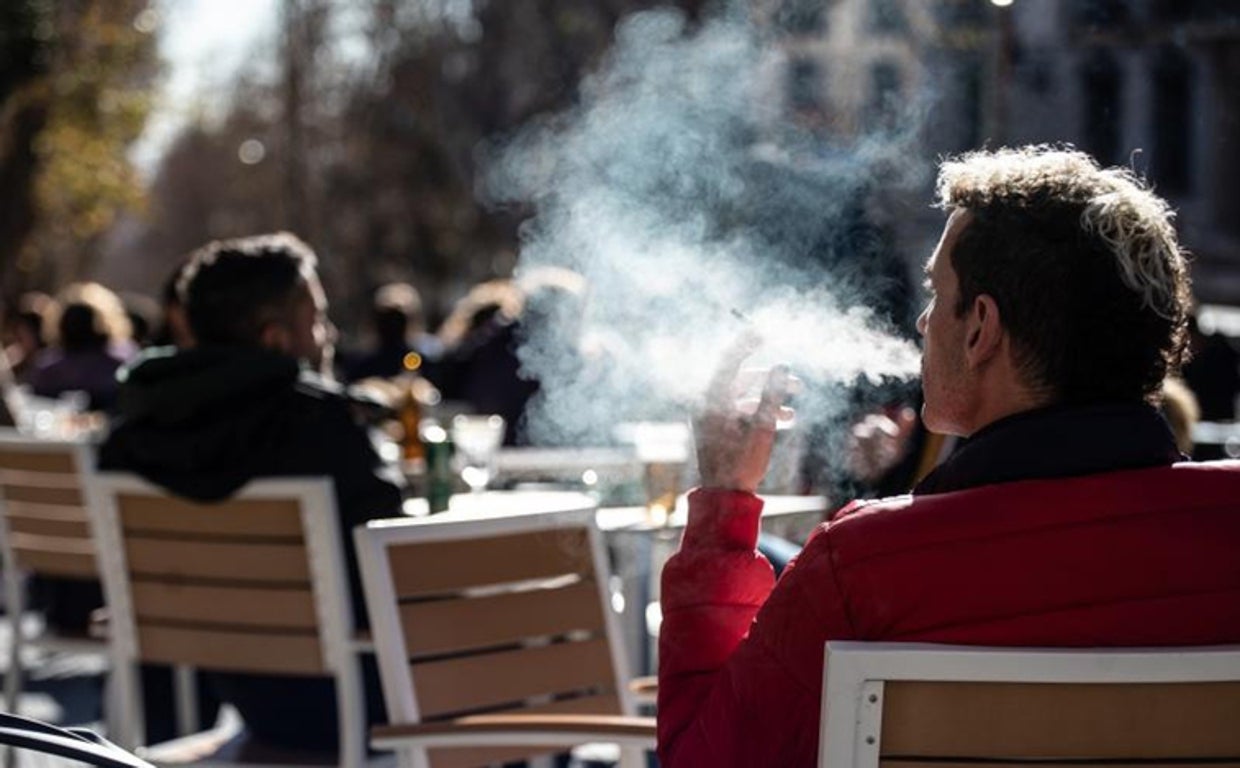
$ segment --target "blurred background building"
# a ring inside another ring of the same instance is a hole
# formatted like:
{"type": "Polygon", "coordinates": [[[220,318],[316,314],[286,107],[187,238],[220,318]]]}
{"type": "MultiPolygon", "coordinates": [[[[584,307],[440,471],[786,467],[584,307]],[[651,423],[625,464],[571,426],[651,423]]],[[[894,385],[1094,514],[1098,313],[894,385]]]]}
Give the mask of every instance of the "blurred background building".
{"type": "MultiPolygon", "coordinates": [[[[925,112],[920,147],[925,158],[986,146],[1046,142],[1071,142],[1107,164],[1128,166],[1151,181],[1179,209],[1182,240],[1193,250],[1195,287],[1202,303],[1240,304],[1240,119],[1240,5],[1224,0],[846,0],[815,4],[789,0],[764,3],[765,17],[781,40],[783,87],[776,89],[788,115],[821,124],[841,136],[855,137],[882,127],[888,120],[925,112]]],[[[938,235],[938,215],[914,204],[896,219],[905,253],[916,262],[927,251],[914,245],[938,235]]],[[[928,187],[911,192],[911,200],[927,200],[928,187]]]]}

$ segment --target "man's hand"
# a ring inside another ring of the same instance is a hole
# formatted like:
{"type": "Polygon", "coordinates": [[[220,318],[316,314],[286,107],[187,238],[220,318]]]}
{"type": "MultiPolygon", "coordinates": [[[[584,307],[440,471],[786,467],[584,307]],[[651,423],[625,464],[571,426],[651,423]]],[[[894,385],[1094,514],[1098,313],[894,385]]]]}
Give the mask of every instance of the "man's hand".
{"type": "Polygon", "coordinates": [[[756,491],[767,470],[775,435],[777,419],[792,418],[792,410],[783,406],[791,378],[786,366],[776,366],[769,372],[756,412],[745,413],[738,409],[736,401],[736,380],[742,362],[758,347],[759,339],[756,335],[747,335],[737,342],[726,354],[710,385],[703,410],[693,421],[701,487],[722,490],[756,491]]]}
{"type": "Polygon", "coordinates": [[[853,477],[865,483],[873,483],[906,455],[911,438],[916,431],[917,417],[916,411],[908,407],[902,407],[892,414],[881,412],[868,414],[851,428],[848,444],[848,468],[853,477]]]}

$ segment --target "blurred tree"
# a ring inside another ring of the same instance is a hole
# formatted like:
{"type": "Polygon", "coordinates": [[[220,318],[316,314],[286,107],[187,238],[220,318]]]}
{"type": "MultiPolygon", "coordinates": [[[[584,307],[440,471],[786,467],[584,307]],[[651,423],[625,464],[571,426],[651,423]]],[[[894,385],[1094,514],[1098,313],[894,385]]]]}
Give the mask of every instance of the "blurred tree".
{"type": "MultiPolygon", "coordinates": [[[[476,200],[479,145],[511,133],[530,120],[571,104],[579,81],[609,48],[614,26],[625,13],[667,3],[656,0],[509,0],[466,3],[429,0],[283,0],[279,57],[282,80],[264,85],[250,81],[235,96],[229,117],[218,124],[194,126],[168,153],[152,190],[154,223],[145,250],[169,261],[208,237],[232,236],[279,228],[294,228],[316,247],[333,295],[334,315],[347,326],[361,315],[373,286],[394,279],[413,279],[432,303],[477,280],[509,272],[513,263],[523,211],[488,210],[476,200]],[[247,164],[238,151],[247,140],[262,143],[263,160],[247,164]]],[[[681,0],[680,5],[695,16],[704,0],[681,0]]]]}
{"type": "Polygon", "coordinates": [[[122,211],[136,209],[142,201],[141,186],[125,152],[142,131],[149,109],[149,85],[159,71],[153,34],[158,19],[143,0],[84,0],[56,4],[43,0],[12,0],[4,4],[0,25],[5,39],[0,45],[0,95],[0,181],[6,193],[5,217],[0,224],[0,262],[6,295],[31,287],[51,288],[85,274],[100,237],[107,232],[122,211]]]}
{"type": "Polygon", "coordinates": [[[51,36],[50,15],[45,3],[34,0],[14,0],[0,5],[0,189],[4,190],[0,214],[0,286],[4,286],[4,298],[12,298],[17,292],[16,257],[34,226],[34,182],[37,172],[37,159],[34,149],[35,139],[46,125],[50,92],[47,81],[48,42],[51,36]]]}

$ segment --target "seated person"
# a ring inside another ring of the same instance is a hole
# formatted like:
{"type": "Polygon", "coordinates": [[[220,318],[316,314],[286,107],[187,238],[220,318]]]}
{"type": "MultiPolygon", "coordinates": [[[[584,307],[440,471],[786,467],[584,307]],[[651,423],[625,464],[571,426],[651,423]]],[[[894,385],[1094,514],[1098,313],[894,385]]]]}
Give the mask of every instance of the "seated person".
{"type": "MultiPolygon", "coordinates": [[[[355,613],[360,627],[367,624],[351,530],[373,518],[399,514],[402,499],[400,474],[381,460],[352,398],[318,372],[330,361],[331,328],[312,250],[290,234],[276,234],[208,244],[193,255],[183,274],[181,291],[196,346],[186,350],[150,350],[123,373],[118,420],[99,452],[100,468],[135,472],[181,496],[198,500],[226,499],[253,478],[272,476],[327,476],[333,481],[355,613]]],[[[222,699],[236,705],[251,732],[261,741],[288,747],[333,749],[338,739],[333,685],[329,679],[216,674],[211,677],[222,699]]],[[[376,669],[372,662],[366,670],[367,714],[371,723],[384,719],[376,669]]]]}
{"type": "Polygon", "coordinates": [[[1186,463],[1157,407],[1163,381],[1183,360],[1189,294],[1187,268],[1167,204],[1123,169],[1103,169],[1079,151],[1034,147],[969,154],[942,166],[937,189],[950,217],[926,269],[931,297],[921,316],[923,417],[928,430],[968,438],[950,458],[918,483],[910,495],[850,504],[819,528],[776,584],[767,563],[754,550],[762,504],[752,493],[766,472],[787,373],[775,368],[755,417],[741,417],[726,396],[744,354],[736,353],[720,371],[697,431],[701,488],[693,493],[681,548],[663,569],[658,712],[660,761],[663,766],[814,766],[817,756],[824,645],[827,640],[910,641],[1007,646],[1187,646],[1240,643],[1240,463],[1186,463]]]}
{"type": "Polygon", "coordinates": [[[416,289],[408,283],[390,283],[379,288],[374,294],[371,320],[376,339],[376,345],[345,365],[348,381],[358,381],[370,378],[392,378],[415,371],[435,383],[437,379],[437,367],[444,349],[438,337],[427,332],[421,299],[416,289]]]}
{"type": "Polygon", "coordinates": [[[54,398],[71,391],[81,391],[87,394],[86,408],[95,411],[110,410],[115,401],[117,389],[116,371],[133,355],[130,323],[122,303],[115,293],[96,282],[70,285],[60,295],[54,323],[53,345],[40,354],[29,382],[35,395],[54,398]]]}

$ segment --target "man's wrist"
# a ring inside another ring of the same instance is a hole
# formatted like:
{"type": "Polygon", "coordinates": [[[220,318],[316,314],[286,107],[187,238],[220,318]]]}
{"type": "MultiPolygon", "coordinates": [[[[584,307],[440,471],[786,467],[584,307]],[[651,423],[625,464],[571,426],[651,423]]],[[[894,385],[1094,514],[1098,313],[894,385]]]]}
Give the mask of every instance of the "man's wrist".
{"type": "Polygon", "coordinates": [[[690,493],[688,499],[689,504],[688,517],[683,543],[692,546],[717,547],[731,549],[755,549],[757,541],[763,501],[752,492],[742,490],[713,488],[697,488],[690,493]]]}

